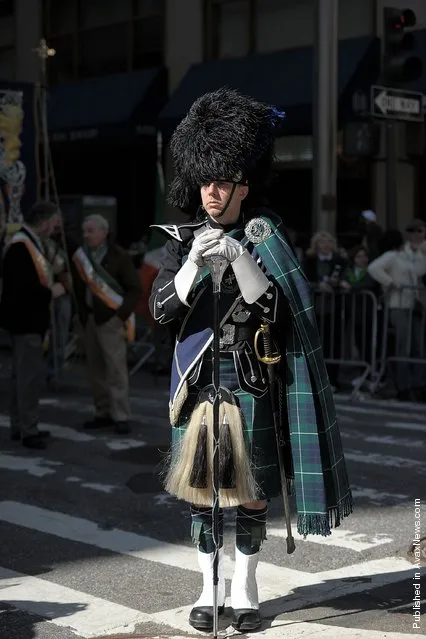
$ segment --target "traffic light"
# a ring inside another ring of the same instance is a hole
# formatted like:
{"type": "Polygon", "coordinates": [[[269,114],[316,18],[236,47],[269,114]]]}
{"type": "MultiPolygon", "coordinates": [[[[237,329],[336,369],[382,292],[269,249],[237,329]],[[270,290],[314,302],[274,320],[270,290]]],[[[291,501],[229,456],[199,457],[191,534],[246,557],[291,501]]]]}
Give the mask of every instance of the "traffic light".
{"type": "Polygon", "coordinates": [[[383,80],[387,85],[396,86],[416,80],[421,76],[423,64],[421,58],[415,55],[416,41],[413,32],[407,30],[416,25],[416,14],[410,9],[401,9],[393,7],[385,7],[383,13],[383,39],[384,47],[383,70],[383,80]]]}

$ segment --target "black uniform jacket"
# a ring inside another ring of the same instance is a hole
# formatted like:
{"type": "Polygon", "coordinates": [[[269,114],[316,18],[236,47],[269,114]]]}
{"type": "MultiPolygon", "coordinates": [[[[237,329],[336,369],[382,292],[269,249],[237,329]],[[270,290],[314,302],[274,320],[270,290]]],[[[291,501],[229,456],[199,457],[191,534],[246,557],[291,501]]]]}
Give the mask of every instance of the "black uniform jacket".
{"type": "MultiPolygon", "coordinates": [[[[247,304],[242,297],[231,266],[225,271],[221,288],[221,352],[237,351],[234,357],[241,389],[255,396],[261,396],[267,391],[267,381],[254,351],[254,340],[255,334],[261,323],[275,324],[278,330],[286,320],[288,305],[279,287],[275,286],[273,279],[258,261],[260,266],[270,280],[270,288],[253,304],[247,304]],[[229,310],[230,305],[233,309],[224,320],[224,310],[229,310]],[[233,306],[229,302],[236,302],[233,306]]],[[[182,324],[193,305],[197,327],[213,327],[213,295],[211,279],[209,275],[194,285],[187,299],[189,306],[182,303],[176,292],[174,278],[189,253],[194,237],[194,228],[177,227],[181,239],[170,239],[166,245],[166,254],[161,271],[154,282],[149,303],[151,313],[155,320],[161,324],[175,323],[173,327],[178,337],[182,324]]],[[[190,373],[189,383],[194,383],[203,359],[199,359],[197,367],[190,373]]]]}
{"type": "MultiPolygon", "coordinates": [[[[3,261],[3,287],[0,306],[0,326],[11,333],[20,334],[37,334],[44,335],[49,328],[50,316],[51,289],[42,285],[31,255],[23,242],[17,242],[7,248],[3,261]]],[[[34,239],[23,226],[21,232],[27,235],[34,243],[34,239]]]]}

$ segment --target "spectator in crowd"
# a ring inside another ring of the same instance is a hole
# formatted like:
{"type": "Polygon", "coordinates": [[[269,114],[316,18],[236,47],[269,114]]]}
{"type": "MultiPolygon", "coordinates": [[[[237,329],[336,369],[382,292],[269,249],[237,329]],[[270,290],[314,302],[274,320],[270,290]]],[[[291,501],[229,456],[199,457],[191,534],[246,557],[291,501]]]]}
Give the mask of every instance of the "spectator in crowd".
{"type": "Polygon", "coordinates": [[[134,339],[134,319],[132,315],[140,297],[141,291],[137,272],[128,253],[108,240],[109,225],[106,219],[99,215],[91,215],[86,218],[83,224],[84,246],[77,249],[73,257],[73,264],[75,268],[74,284],[79,317],[84,330],[85,349],[96,412],[94,419],[86,422],[84,428],[93,429],[114,425],[116,432],[123,434],[130,433],[129,421],[130,417],[127,360],[127,347],[126,340],[134,339]]]}
{"type": "Polygon", "coordinates": [[[380,254],[379,245],[380,240],[383,234],[383,230],[378,224],[375,212],[371,210],[364,210],[361,214],[360,227],[361,225],[361,244],[366,249],[371,260],[375,259],[380,254]]]}
{"type": "Polygon", "coordinates": [[[10,435],[12,440],[21,442],[23,446],[35,449],[46,449],[46,442],[49,432],[38,429],[38,408],[44,378],[43,369],[43,342],[50,323],[50,302],[64,293],[62,284],[53,282],[53,277],[43,242],[51,233],[58,219],[59,211],[52,202],[36,203],[29,212],[20,230],[13,235],[6,247],[3,260],[3,289],[0,307],[0,326],[10,333],[12,344],[12,379],[10,415],[10,435]]]}
{"type": "MultiPolygon", "coordinates": [[[[346,262],[338,250],[336,239],[326,231],[319,231],[312,237],[310,248],[308,249],[304,265],[305,274],[318,293],[316,301],[316,312],[321,335],[324,354],[325,359],[339,359],[342,348],[343,333],[340,319],[341,315],[342,302],[341,297],[338,293],[348,289],[349,285],[342,278],[343,273],[346,266],[346,262]]],[[[337,390],[339,366],[335,363],[327,363],[327,369],[331,385],[337,390]]]]}
{"type": "MultiPolygon", "coordinates": [[[[422,352],[424,324],[422,320],[425,310],[419,299],[423,288],[421,279],[426,273],[426,246],[418,241],[412,225],[407,226],[408,241],[404,243],[403,235],[397,230],[388,231],[386,240],[390,248],[370,264],[368,269],[371,276],[382,285],[385,295],[386,302],[390,312],[389,319],[395,331],[396,357],[420,358],[425,356],[422,352]]],[[[395,372],[398,397],[401,401],[408,401],[413,398],[424,400],[426,392],[426,365],[401,361],[396,363],[395,372]]]]}
{"type": "Polygon", "coordinates": [[[145,255],[148,250],[148,246],[150,239],[150,230],[148,229],[143,232],[139,240],[132,243],[129,248],[128,253],[132,258],[135,268],[138,269],[142,263],[145,255]]]}
{"type": "Polygon", "coordinates": [[[350,291],[355,292],[364,290],[377,291],[377,283],[371,276],[368,271],[369,255],[366,249],[361,245],[357,245],[350,250],[349,255],[349,261],[343,275],[343,279],[350,287],[350,291]]]}
{"type": "Polygon", "coordinates": [[[307,252],[304,264],[305,273],[309,281],[317,286],[323,291],[330,292],[337,287],[340,287],[342,280],[341,278],[346,262],[338,249],[336,239],[329,233],[325,231],[320,231],[312,236],[310,247],[307,252]]]}
{"type": "Polygon", "coordinates": [[[349,263],[343,274],[343,278],[350,288],[350,292],[356,296],[348,299],[354,304],[348,306],[348,316],[350,320],[350,330],[360,359],[370,364],[372,363],[372,357],[374,321],[373,316],[377,309],[373,298],[367,294],[359,295],[367,290],[375,296],[379,293],[380,288],[378,284],[371,276],[368,272],[369,256],[365,248],[361,245],[356,245],[349,253],[349,263]]]}
{"type": "Polygon", "coordinates": [[[420,219],[415,219],[406,226],[407,239],[408,244],[414,252],[420,251],[424,251],[426,246],[426,222],[420,219]]]}

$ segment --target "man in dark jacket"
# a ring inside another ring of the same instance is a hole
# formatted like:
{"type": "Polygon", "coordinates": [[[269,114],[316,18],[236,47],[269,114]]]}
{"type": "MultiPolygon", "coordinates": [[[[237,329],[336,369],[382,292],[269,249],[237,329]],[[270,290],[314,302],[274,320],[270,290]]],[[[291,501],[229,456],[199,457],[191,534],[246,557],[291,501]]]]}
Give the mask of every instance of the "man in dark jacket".
{"type": "Polygon", "coordinates": [[[11,239],[5,249],[3,264],[3,289],[0,307],[0,326],[10,333],[12,342],[12,380],[10,425],[12,440],[20,440],[25,447],[40,449],[45,448],[48,431],[39,431],[37,426],[38,420],[38,406],[43,378],[43,340],[50,323],[50,309],[51,299],[62,294],[62,284],[54,284],[49,262],[46,258],[43,240],[49,236],[57,220],[59,212],[56,206],[49,202],[42,202],[33,206],[22,227],[11,239]]]}
{"type": "Polygon", "coordinates": [[[83,224],[84,245],[75,252],[73,258],[73,267],[75,271],[74,285],[80,320],[84,328],[85,348],[96,412],[94,419],[86,422],[84,426],[89,429],[115,425],[116,431],[123,434],[130,432],[129,424],[130,412],[128,391],[127,351],[126,344],[134,338],[134,319],[133,312],[140,299],[141,291],[138,275],[128,254],[121,248],[115,244],[108,242],[108,221],[100,215],[87,216],[83,224]]]}

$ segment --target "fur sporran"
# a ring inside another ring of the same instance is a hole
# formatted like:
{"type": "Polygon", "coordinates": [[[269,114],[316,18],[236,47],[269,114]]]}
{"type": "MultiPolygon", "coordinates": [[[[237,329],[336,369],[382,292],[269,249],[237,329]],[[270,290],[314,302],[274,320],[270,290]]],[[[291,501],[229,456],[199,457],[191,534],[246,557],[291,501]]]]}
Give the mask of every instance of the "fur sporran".
{"type": "MultiPolygon", "coordinates": [[[[213,469],[213,407],[211,386],[201,391],[197,404],[192,414],[184,435],[179,445],[179,450],[173,450],[173,461],[166,478],[165,489],[171,494],[185,501],[202,506],[211,506],[213,502],[212,475],[213,469]]],[[[232,507],[258,500],[258,491],[253,475],[245,441],[241,412],[230,392],[221,388],[220,394],[219,423],[219,445],[217,453],[219,457],[219,503],[221,507],[232,507]]]]}

